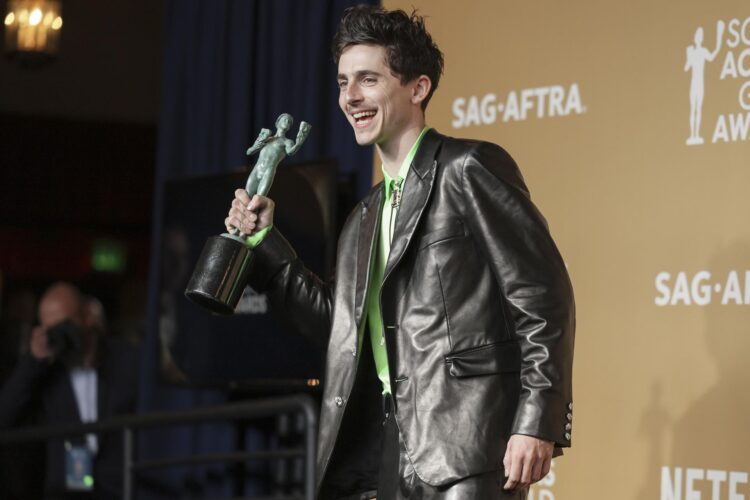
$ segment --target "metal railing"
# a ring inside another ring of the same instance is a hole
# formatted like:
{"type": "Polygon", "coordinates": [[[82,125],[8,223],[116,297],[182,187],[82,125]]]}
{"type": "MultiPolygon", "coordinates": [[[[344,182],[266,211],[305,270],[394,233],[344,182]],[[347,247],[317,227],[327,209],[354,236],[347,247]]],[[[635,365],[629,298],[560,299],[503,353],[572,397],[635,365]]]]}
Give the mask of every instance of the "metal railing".
{"type": "Polygon", "coordinates": [[[304,457],[304,500],[314,500],[315,490],[315,439],[317,424],[317,407],[312,397],[308,395],[287,396],[177,412],[158,412],[136,415],[118,416],[92,423],[41,427],[28,427],[0,432],[0,444],[27,442],[111,432],[123,432],[123,500],[132,500],[134,493],[133,472],[139,470],[212,462],[243,462],[251,460],[266,460],[282,458],[304,457]],[[134,456],[134,432],[141,429],[210,421],[266,418],[292,412],[303,413],[305,423],[303,448],[251,451],[174,456],[158,459],[135,461],[134,456]]]}

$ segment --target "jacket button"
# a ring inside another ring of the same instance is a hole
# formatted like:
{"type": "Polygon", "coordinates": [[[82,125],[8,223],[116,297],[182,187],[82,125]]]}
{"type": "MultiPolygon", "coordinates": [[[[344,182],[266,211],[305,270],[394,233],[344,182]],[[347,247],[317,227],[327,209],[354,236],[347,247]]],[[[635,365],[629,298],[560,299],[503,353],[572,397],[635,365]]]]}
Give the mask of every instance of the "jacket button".
{"type": "Polygon", "coordinates": [[[565,426],[565,430],[568,431],[569,431],[573,428],[572,427],[571,423],[567,423],[565,426]]]}
{"type": "Polygon", "coordinates": [[[569,433],[565,433],[565,436],[564,434],[565,439],[569,441],[571,438],[571,434],[569,433]]]}
{"type": "Polygon", "coordinates": [[[573,409],[573,404],[571,401],[568,405],[568,408],[571,412],[573,409]]]}
{"type": "Polygon", "coordinates": [[[334,404],[335,402],[336,406],[341,407],[343,406],[344,402],[343,398],[339,396],[336,396],[334,399],[334,404]]]}
{"type": "Polygon", "coordinates": [[[566,417],[568,421],[572,421],[572,414],[567,412],[566,417]]]}
{"type": "Polygon", "coordinates": [[[351,351],[352,356],[356,357],[357,353],[357,349],[355,348],[354,347],[351,351]]]}

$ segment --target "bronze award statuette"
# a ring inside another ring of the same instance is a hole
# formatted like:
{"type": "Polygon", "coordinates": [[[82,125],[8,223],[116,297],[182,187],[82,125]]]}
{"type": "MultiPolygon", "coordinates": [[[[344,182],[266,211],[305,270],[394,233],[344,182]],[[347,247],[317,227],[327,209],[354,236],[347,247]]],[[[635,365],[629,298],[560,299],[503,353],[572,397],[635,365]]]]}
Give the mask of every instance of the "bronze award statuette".
{"type": "MultiPolygon", "coordinates": [[[[225,315],[232,315],[242,295],[253,258],[253,253],[246,243],[247,236],[235,229],[231,232],[208,238],[184,294],[195,303],[212,312],[225,315]]],[[[302,121],[295,142],[285,137],[286,132],[291,129],[293,122],[292,116],[285,113],[280,115],[276,121],[277,132],[273,136],[269,129],[262,129],[254,143],[247,151],[248,156],[259,151],[258,160],[247,181],[245,188],[251,199],[255,194],[265,196],[270,189],[278,165],[286,156],[295,154],[309,135],[311,125],[302,121]]]]}

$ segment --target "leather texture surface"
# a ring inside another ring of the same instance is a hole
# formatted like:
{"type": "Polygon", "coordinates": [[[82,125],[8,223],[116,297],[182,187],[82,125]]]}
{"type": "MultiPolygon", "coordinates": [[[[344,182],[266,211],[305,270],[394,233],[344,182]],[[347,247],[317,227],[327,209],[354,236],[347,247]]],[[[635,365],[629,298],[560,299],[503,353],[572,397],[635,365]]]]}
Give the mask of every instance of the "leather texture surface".
{"type": "MultiPolygon", "coordinates": [[[[430,130],[425,137],[407,175],[380,297],[397,422],[407,453],[418,477],[429,485],[441,486],[471,475],[500,469],[507,441],[513,432],[555,441],[557,449],[569,446],[572,415],[572,370],[575,318],[573,292],[565,265],[549,233],[545,220],[532,202],[517,165],[501,147],[485,142],[453,139],[430,130]]],[[[256,264],[249,281],[255,290],[267,292],[272,303],[295,329],[328,345],[318,449],[318,482],[322,481],[337,442],[358,437],[338,434],[344,420],[354,413],[347,409],[358,367],[357,330],[364,318],[367,284],[384,188],[379,184],[360,202],[346,222],[338,243],[336,279],[326,283],[307,270],[278,231],[274,229],[256,249],[256,264]]]]}

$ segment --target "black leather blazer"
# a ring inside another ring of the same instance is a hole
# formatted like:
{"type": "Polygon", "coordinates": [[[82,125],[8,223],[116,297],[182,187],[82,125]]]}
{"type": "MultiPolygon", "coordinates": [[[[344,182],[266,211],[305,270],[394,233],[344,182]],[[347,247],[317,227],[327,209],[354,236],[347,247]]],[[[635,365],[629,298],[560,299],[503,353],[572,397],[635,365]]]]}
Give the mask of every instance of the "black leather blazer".
{"type": "MultiPolygon", "coordinates": [[[[501,148],[490,143],[449,138],[431,130],[425,136],[407,176],[380,295],[392,387],[396,403],[396,418],[410,458],[420,479],[437,486],[477,473],[500,469],[508,437],[515,432],[554,441],[557,448],[570,446],[572,411],[572,368],[575,320],[573,292],[563,261],[549,233],[545,219],[533,204],[514,160],[501,148]]],[[[326,284],[306,269],[279,232],[273,229],[256,249],[256,263],[249,282],[256,290],[268,292],[273,307],[283,308],[284,315],[299,332],[325,341],[328,347],[318,447],[318,485],[323,480],[348,409],[361,356],[357,351],[357,331],[365,316],[367,282],[383,195],[382,182],[358,205],[348,219],[339,239],[335,281],[326,284]]]]}

